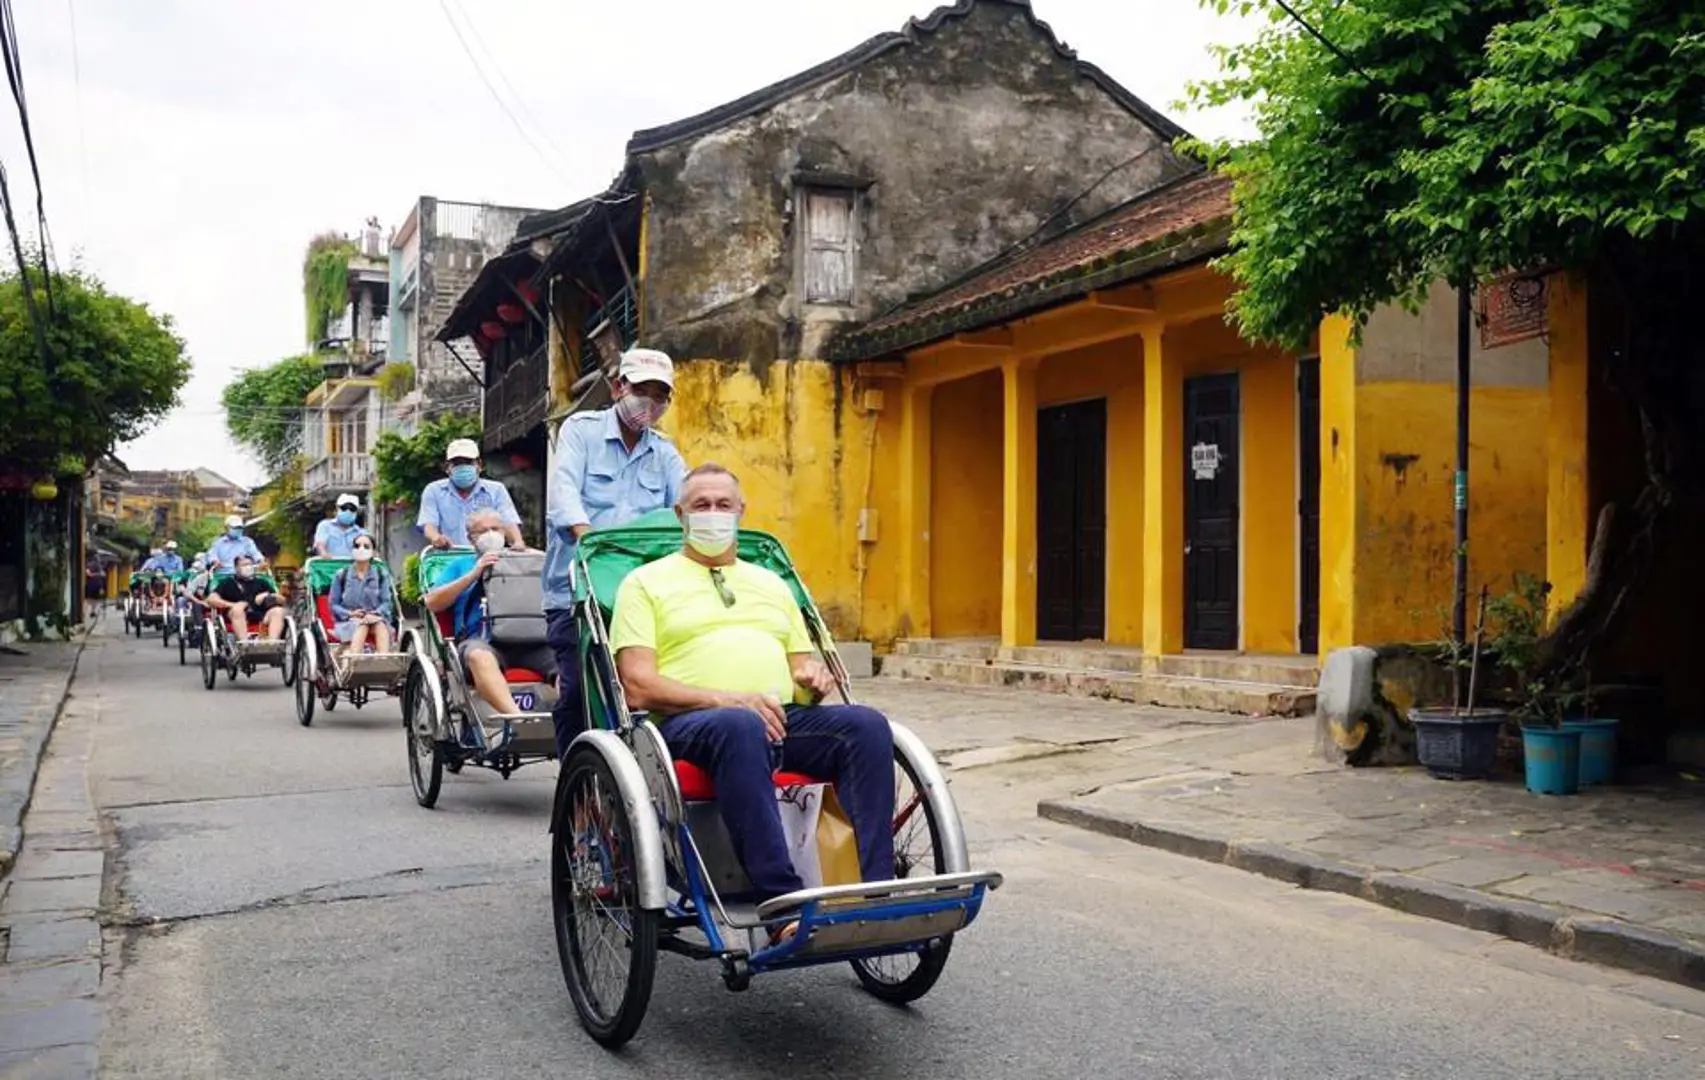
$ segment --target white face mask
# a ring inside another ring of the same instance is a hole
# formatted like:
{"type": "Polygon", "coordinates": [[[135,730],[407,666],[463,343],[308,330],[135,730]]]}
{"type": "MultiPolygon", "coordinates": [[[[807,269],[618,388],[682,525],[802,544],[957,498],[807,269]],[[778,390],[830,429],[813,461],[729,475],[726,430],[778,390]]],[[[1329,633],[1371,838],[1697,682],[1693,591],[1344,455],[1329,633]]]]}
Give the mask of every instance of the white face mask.
{"type": "Polygon", "coordinates": [[[373,549],[363,546],[357,546],[353,548],[352,556],[355,561],[362,563],[369,562],[373,557],[373,549]]]}
{"type": "Polygon", "coordinates": [[[715,557],[725,553],[736,543],[739,517],[733,512],[707,511],[684,514],[686,541],[694,550],[707,557],[715,557]]]}
{"type": "Polygon", "coordinates": [[[475,549],[481,553],[493,553],[502,551],[505,545],[505,539],[500,530],[488,530],[480,534],[475,540],[475,549]]]}
{"type": "Polygon", "coordinates": [[[631,392],[614,403],[617,414],[623,424],[633,431],[644,431],[652,427],[663,414],[668,406],[631,392]]]}

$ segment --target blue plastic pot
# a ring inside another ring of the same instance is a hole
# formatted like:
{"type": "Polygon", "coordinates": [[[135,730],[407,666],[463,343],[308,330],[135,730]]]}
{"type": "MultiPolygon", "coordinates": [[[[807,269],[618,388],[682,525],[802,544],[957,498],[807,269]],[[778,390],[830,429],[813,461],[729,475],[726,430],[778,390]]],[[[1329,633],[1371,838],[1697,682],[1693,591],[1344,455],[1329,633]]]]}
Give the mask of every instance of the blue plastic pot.
{"type": "Polygon", "coordinates": [[[1581,732],[1579,775],[1579,782],[1583,786],[1613,783],[1616,771],[1618,719],[1594,719],[1590,720],[1565,720],[1562,726],[1566,730],[1577,730],[1581,732]]]}
{"type": "Polygon", "coordinates": [[[1578,793],[1580,783],[1580,764],[1582,733],[1580,729],[1540,727],[1523,727],[1523,736],[1526,785],[1529,791],[1538,794],[1566,795],[1578,793]]]}

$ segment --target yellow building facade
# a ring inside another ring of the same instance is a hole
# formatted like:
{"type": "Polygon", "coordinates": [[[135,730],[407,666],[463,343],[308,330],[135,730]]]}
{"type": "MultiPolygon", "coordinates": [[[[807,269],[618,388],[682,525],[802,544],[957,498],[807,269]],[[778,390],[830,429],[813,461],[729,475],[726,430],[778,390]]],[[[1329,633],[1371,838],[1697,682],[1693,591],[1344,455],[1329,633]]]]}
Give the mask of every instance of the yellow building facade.
{"type": "MultiPolygon", "coordinates": [[[[1436,640],[1447,632],[1454,554],[1454,295],[1441,287],[1418,312],[1380,311],[1357,339],[1342,319],[1324,322],[1315,348],[1300,356],[1243,341],[1225,318],[1232,285],[1206,264],[1223,240],[1223,193],[1218,217],[1193,211],[1066,264],[1040,250],[1035,308],[1007,317],[1013,290],[998,294],[993,318],[954,304],[980,288],[977,280],[935,303],[953,312],[922,343],[889,350],[880,325],[865,335],[862,357],[771,364],[765,372],[713,358],[678,357],[675,402],[664,424],[691,464],[715,460],[740,474],[750,505],[746,525],[776,533],[788,546],[837,633],[887,646],[903,638],[997,638],[1005,646],[1083,639],[1140,649],[1146,659],[1197,651],[1318,656],[1348,644],[1436,640]]],[[[1469,495],[1472,589],[1508,590],[1517,572],[1549,577],[1564,601],[1584,576],[1590,513],[1585,481],[1585,328],[1580,290],[1553,278],[1548,334],[1475,354],[1469,495]]]]}

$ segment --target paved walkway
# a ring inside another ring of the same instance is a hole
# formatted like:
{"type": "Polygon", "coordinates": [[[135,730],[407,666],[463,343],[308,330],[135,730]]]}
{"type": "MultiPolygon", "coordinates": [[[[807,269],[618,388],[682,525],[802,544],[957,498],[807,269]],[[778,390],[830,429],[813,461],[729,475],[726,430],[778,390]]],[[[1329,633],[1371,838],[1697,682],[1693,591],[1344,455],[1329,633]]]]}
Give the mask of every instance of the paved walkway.
{"type": "Polygon", "coordinates": [[[83,651],[80,641],[61,646],[26,646],[28,657],[0,655],[0,687],[0,729],[6,732],[0,767],[9,872],[0,888],[0,1077],[64,1080],[95,1076],[100,1030],[101,933],[97,918],[103,881],[104,845],[85,772],[93,739],[94,707],[66,694],[83,651]]]}
{"type": "Polygon", "coordinates": [[[1343,769],[1315,757],[1312,720],[1258,722],[1187,740],[1112,744],[1106,752],[1126,762],[1120,779],[1076,786],[1073,793],[1040,801],[1041,816],[1315,888],[1348,893],[1404,910],[1507,936],[1557,952],[1705,988],[1705,783],[1682,775],[1653,784],[1592,789],[1564,798],[1531,795],[1518,780],[1456,783],[1433,779],[1419,769],[1343,769]]]}

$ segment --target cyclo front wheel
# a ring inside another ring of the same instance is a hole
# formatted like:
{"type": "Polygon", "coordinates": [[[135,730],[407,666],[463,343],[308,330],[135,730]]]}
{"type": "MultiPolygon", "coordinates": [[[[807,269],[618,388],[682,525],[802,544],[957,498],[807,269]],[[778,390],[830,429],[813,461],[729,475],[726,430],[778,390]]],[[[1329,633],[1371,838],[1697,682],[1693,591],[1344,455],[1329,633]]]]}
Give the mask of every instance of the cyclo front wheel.
{"type": "MultiPolygon", "coordinates": [[[[424,808],[431,809],[435,804],[441,789],[444,767],[444,754],[437,741],[439,722],[433,700],[427,692],[424,668],[418,660],[410,670],[404,690],[403,709],[411,784],[417,803],[424,808]]],[[[311,685],[303,681],[298,681],[299,692],[311,685]]]]}
{"type": "MultiPolygon", "coordinates": [[[[911,765],[896,751],[896,797],[893,827],[895,879],[946,873],[938,822],[911,765]]],[[[919,951],[863,958],[850,962],[863,988],[879,999],[894,1004],[905,1004],[921,998],[932,988],[941,975],[952,946],[951,934],[927,942],[919,951]]]]}
{"type": "Polygon", "coordinates": [[[655,972],[660,912],[640,908],[634,833],[613,774],[599,753],[584,749],[569,758],[560,781],[552,840],[552,905],[561,967],[580,1022],[593,1039],[611,1050],[625,1044],[637,1031],[647,1010],[655,972]]]}

